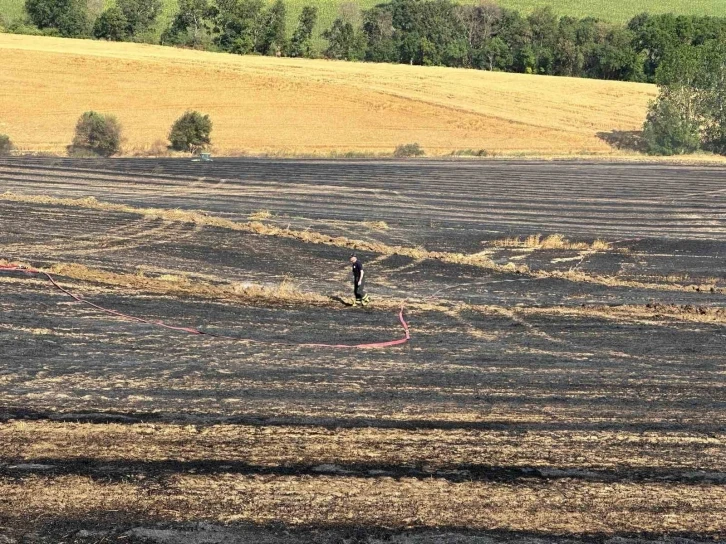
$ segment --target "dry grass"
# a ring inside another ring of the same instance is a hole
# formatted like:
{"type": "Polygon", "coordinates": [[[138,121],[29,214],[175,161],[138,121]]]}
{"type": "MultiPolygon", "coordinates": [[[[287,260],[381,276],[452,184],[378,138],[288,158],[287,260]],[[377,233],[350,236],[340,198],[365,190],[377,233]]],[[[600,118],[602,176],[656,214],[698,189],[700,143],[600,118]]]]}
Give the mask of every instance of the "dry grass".
{"type": "Polygon", "coordinates": [[[576,466],[581,470],[604,468],[680,468],[700,465],[704,470],[719,471],[726,469],[726,434],[696,435],[687,433],[661,432],[567,430],[563,431],[535,430],[519,433],[502,430],[427,429],[345,428],[332,429],[312,426],[304,434],[295,426],[266,427],[261,433],[259,427],[233,424],[193,425],[159,423],[105,424],[14,420],[0,427],[0,440],[7,445],[7,455],[19,461],[27,462],[59,456],[69,461],[91,458],[101,461],[151,462],[168,460],[245,462],[259,466],[314,465],[325,463],[349,465],[364,465],[374,459],[377,464],[396,466],[427,466],[431,472],[456,466],[477,465],[483,457],[493,466],[536,467],[576,466]],[[711,448],[709,457],[705,460],[695,445],[711,448]]]}
{"type": "Polygon", "coordinates": [[[288,277],[275,285],[267,285],[234,283],[218,285],[192,280],[186,276],[166,274],[153,278],[143,274],[123,274],[94,269],[75,263],[64,263],[51,266],[47,271],[53,274],[81,281],[131,289],[158,294],[178,296],[187,296],[243,302],[285,303],[328,304],[330,299],[314,293],[302,292],[288,277]]]}
{"type": "Polygon", "coordinates": [[[543,278],[557,278],[575,282],[592,283],[613,287],[619,287],[638,288],[665,291],[689,291],[721,293],[725,291],[714,284],[685,284],[654,282],[648,282],[626,279],[616,276],[593,276],[574,268],[564,271],[548,271],[540,270],[532,271],[533,276],[543,278]]]}
{"type": "Polygon", "coordinates": [[[342,476],[260,476],[234,473],[204,474],[174,473],[159,481],[102,481],[78,475],[34,476],[18,479],[0,478],[0,491],[4,499],[0,506],[0,516],[14,524],[38,519],[49,512],[66,519],[86,519],[104,512],[120,512],[124,521],[143,519],[151,512],[158,521],[213,521],[227,523],[285,524],[295,526],[333,527],[337,526],[411,528],[416,527],[464,527],[475,530],[506,530],[551,535],[567,535],[669,532],[714,535],[726,533],[726,487],[706,484],[577,482],[561,479],[544,485],[536,480],[519,483],[481,481],[454,483],[438,478],[369,478],[342,476]]]}
{"type": "Polygon", "coordinates": [[[577,308],[576,307],[531,308],[520,310],[527,315],[569,315],[595,317],[624,321],[655,321],[670,320],[726,325],[726,309],[715,307],[708,307],[692,305],[680,305],[656,303],[650,303],[645,305],[623,305],[619,306],[595,305],[589,305],[577,308]]]}
{"type": "Polygon", "coordinates": [[[385,231],[390,229],[389,225],[384,221],[363,221],[362,225],[372,230],[385,231]]]}
{"type": "Polygon", "coordinates": [[[540,250],[577,250],[606,251],[612,249],[611,244],[604,240],[598,239],[589,244],[584,242],[571,242],[567,238],[560,234],[555,234],[549,235],[543,238],[541,234],[533,234],[525,238],[513,237],[493,241],[492,245],[496,247],[507,248],[520,248],[540,250]]]}
{"type": "Polygon", "coordinates": [[[642,124],[648,103],[656,94],[655,85],[500,73],[444,68],[227,55],[135,44],[0,34],[0,88],[1,132],[9,134],[21,149],[62,153],[71,140],[74,124],[81,113],[88,109],[117,114],[124,128],[128,152],[165,152],[157,141],[164,138],[173,120],[188,107],[210,114],[215,124],[213,139],[216,153],[257,153],[328,154],[332,152],[390,153],[400,141],[416,141],[432,155],[445,155],[456,149],[485,149],[494,154],[517,153],[551,155],[618,153],[595,135],[600,131],[637,130],[642,124]]]}
{"type": "Polygon", "coordinates": [[[524,271],[526,267],[515,268],[496,265],[483,253],[467,255],[459,253],[433,252],[420,247],[393,246],[378,242],[356,240],[341,236],[332,236],[309,230],[298,230],[267,225],[257,221],[239,222],[217,217],[201,211],[174,210],[155,208],[138,208],[122,204],[116,204],[99,201],[94,197],[88,197],[75,199],[53,197],[42,195],[22,195],[6,192],[0,194],[0,200],[56,205],[137,214],[147,218],[188,223],[203,226],[210,226],[254,233],[259,235],[289,238],[308,243],[330,245],[358,251],[368,251],[385,255],[402,255],[417,259],[434,259],[457,264],[466,264],[510,271],[520,270],[524,271]]]}
{"type": "Polygon", "coordinates": [[[250,221],[261,221],[270,219],[272,216],[272,214],[269,210],[263,209],[251,213],[248,217],[250,221]]]}
{"type": "Polygon", "coordinates": [[[15,524],[52,513],[72,519],[92,519],[97,512],[118,512],[125,523],[144,518],[151,511],[159,521],[280,522],[292,525],[358,525],[396,527],[462,527],[485,530],[508,529],[546,534],[614,534],[628,532],[673,532],[724,533],[725,487],[713,483],[684,480],[652,482],[615,481],[581,478],[587,471],[608,468],[615,471],[664,470],[693,475],[696,466],[705,472],[722,472],[724,465],[724,434],[573,430],[491,431],[360,428],[343,429],[251,426],[240,425],[106,424],[102,425],[39,421],[10,421],[0,429],[0,436],[14,462],[85,463],[89,458],[112,471],[122,465],[129,475],[124,479],[66,475],[33,475],[20,478],[0,478],[0,515],[15,524]],[[572,478],[528,478],[506,481],[480,479],[451,481],[444,477],[477,465],[484,459],[494,467],[539,468],[543,473],[566,474],[573,466],[572,478]],[[388,476],[367,477],[339,474],[274,474],[277,467],[315,467],[323,464],[344,469],[358,466],[415,467],[430,474],[426,477],[388,476]],[[198,474],[193,471],[156,471],[154,463],[167,461],[227,463],[230,469],[198,474]],[[240,473],[233,469],[235,462],[270,468],[273,473],[260,475],[240,473]],[[139,462],[152,468],[128,469],[139,462]]]}
{"type": "Polygon", "coordinates": [[[357,240],[342,236],[333,236],[309,230],[297,230],[268,225],[255,221],[243,223],[221,218],[200,211],[174,210],[154,208],[137,208],[127,205],[102,202],[92,197],[74,199],[53,197],[42,195],[22,195],[6,192],[0,194],[0,200],[46,204],[111,211],[141,215],[150,219],[160,219],[255,233],[260,235],[294,239],[302,242],[327,245],[359,251],[368,251],[382,255],[401,255],[417,260],[430,259],[452,264],[460,264],[473,266],[497,272],[514,273],[540,278],[556,278],[575,282],[590,283],[614,287],[627,287],[671,291],[699,291],[724,292],[715,285],[695,284],[687,285],[672,283],[643,282],[624,279],[614,276],[593,276],[576,269],[564,271],[531,270],[525,265],[517,265],[511,262],[504,265],[495,263],[489,257],[486,251],[472,254],[432,251],[419,247],[394,246],[378,242],[357,240]]]}
{"type": "Polygon", "coordinates": [[[590,249],[597,251],[607,251],[613,248],[610,243],[601,239],[597,239],[591,244],[590,249]]]}

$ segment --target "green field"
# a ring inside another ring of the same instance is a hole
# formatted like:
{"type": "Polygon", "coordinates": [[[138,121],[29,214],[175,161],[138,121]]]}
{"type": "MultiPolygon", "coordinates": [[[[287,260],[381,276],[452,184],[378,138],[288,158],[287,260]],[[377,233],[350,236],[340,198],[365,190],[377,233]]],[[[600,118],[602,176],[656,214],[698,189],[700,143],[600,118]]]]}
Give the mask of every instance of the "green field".
{"type": "MultiPolygon", "coordinates": [[[[516,9],[526,13],[538,7],[549,5],[559,14],[582,17],[591,16],[615,22],[625,22],[633,16],[641,12],[660,13],[672,12],[677,14],[696,15],[726,16],[725,0],[568,0],[498,0],[501,6],[516,9]]],[[[291,34],[296,20],[304,5],[315,4],[320,8],[318,32],[328,27],[339,13],[339,8],[342,3],[352,3],[344,0],[287,0],[289,15],[289,30],[291,34]]],[[[0,13],[5,21],[11,21],[23,16],[23,8],[24,0],[0,0],[0,13]]],[[[177,0],[165,0],[166,5],[164,13],[158,25],[157,36],[170,21],[177,6],[177,0]]],[[[113,0],[89,0],[89,5],[94,13],[100,11],[102,5],[113,0]]],[[[363,9],[370,8],[384,0],[360,0],[357,4],[363,9]]],[[[463,0],[473,2],[476,0],[463,0]]]]}

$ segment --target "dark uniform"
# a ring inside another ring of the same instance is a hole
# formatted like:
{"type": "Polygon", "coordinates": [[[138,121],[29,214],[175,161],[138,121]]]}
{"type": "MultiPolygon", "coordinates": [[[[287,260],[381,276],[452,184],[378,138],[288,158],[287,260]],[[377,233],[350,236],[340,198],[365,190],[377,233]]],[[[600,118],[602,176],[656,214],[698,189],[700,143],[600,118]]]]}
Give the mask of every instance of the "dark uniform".
{"type": "Polygon", "coordinates": [[[364,290],[365,277],[363,274],[363,265],[359,258],[352,265],[353,276],[354,280],[354,293],[357,305],[358,304],[366,305],[369,301],[369,297],[364,290]]]}

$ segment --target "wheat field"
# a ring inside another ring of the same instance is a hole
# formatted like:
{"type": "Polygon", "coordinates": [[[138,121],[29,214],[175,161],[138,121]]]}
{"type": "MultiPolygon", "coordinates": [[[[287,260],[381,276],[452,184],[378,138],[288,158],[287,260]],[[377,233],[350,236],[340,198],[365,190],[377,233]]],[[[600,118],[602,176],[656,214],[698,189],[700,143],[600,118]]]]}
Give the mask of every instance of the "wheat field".
{"type": "Polygon", "coordinates": [[[197,109],[212,116],[214,154],[270,153],[327,155],[347,152],[390,153],[397,144],[417,142],[432,156],[465,149],[485,149],[488,153],[550,155],[618,153],[596,135],[601,132],[636,130],[642,125],[649,101],[656,96],[656,87],[644,84],[486,72],[460,69],[241,56],[183,50],[157,46],[0,34],[0,133],[8,134],[20,150],[63,153],[72,139],[75,121],[87,109],[117,115],[124,129],[124,154],[144,154],[166,137],[172,121],[187,109],[197,109]]]}

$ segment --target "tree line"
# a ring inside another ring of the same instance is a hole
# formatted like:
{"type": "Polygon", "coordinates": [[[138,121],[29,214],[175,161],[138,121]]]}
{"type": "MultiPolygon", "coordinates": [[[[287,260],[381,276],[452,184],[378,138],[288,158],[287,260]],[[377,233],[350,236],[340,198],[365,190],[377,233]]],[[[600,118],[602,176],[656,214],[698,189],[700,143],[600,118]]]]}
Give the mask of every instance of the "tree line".
{"type": "MultiPolygon", "coordinates": [[[[656,73],[663,59],[676,47],[726,42],[726,18],[645,13],[635,16],[626,24],[616,24],[589,17],[558,16],[548,7],[538,8],[528,15],[501,7],[489,0],[473,5],[460,5],[447,0],[393,0],[362,11],[353,3],[342,4],[340,16],[320,35],[328,43],[320,53],[312,45],[319,11],[314,5],[304,7],[294,28],[287,29],[287,7],[284,0],[277,0],[269,5],[263,0],[179,0],[179,10],[169,26],[161,34],[161,44],[235,53],[303,57],[323,56],[334,59],[474,68],[478,69],[629,81],[657,82],[656,73]]],[[[162,11],[162,0],[118,0],[92,22],[85,0],[25,0],[29,22],[40,32],[72,37],[91,37],[116,41],[138,40],[148,35],[162,11]]],[[[8,30],[30,31],[19,22],[8,30]]]]}
{"type": "MultiPolygon", "coordinates": [[[[241,54],[255,54],[300,57],[311,57],[315,55],[312,45],[314,28],[317,22],[318,10],[315,6],[304,6],[292,35],[288,37],[287,20],[287,7],[284,0],[278,0],[268,7],[265,0],[179,0],[179,9],[171,23],[161,34],[160,44],[241,54]]],[[[163,8],[162,0],[118,0],[94,19],[89,12],[86,0],[25,0],[27,19],[4,25],[9,32],[79,38],[93,38],[114,41],[150,41],[163,8]]]]}

